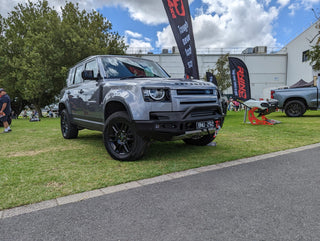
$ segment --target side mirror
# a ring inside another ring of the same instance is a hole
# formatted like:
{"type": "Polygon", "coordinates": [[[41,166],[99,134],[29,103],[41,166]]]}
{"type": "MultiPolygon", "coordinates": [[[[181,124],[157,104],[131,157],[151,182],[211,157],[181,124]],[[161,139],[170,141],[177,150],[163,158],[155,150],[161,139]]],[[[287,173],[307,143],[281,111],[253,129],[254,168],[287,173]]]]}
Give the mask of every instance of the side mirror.
{"type": "Polygon", "coordinates": [[[84,81],[85,80],[97,80],[96,76],[95,78],[94,75],[94,71],[92,70],[85,70],[83,71],[82,71],[81,75],[84,81]]]}

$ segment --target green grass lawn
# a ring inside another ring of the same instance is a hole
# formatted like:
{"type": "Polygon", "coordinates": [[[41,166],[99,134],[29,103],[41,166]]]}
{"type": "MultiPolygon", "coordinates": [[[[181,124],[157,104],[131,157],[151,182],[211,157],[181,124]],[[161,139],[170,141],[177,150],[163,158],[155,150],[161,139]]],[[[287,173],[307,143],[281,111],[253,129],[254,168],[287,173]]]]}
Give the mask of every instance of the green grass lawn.
{"type": "Polygon", "coordinates": [[[104,147],[101,133],[87,130],[80,131],[78,139],[66,140],[61,137],[59,119],[43,119],[39,122],[31,122],[21,119],[13,121],[12,126],[13,131],[8,134],[1,134],[0,171],[0,210],[22,205],[43,201],[67,195],[137,180],[188,169],[277,151],[320,142],[320,112],[308,111],[303,118],[287,118],[283,112],[273,113],[267,117],[283,122],[273,126],[255,126],[243,123],[243,112],[228,112],[224,125],[216,139],[217,147],[199,147],[185,145],[183,141],[167,142],[154,142],[147,151],[145,156],[142,160],[134,162],[121,162],[111,159],[104,147]]]}

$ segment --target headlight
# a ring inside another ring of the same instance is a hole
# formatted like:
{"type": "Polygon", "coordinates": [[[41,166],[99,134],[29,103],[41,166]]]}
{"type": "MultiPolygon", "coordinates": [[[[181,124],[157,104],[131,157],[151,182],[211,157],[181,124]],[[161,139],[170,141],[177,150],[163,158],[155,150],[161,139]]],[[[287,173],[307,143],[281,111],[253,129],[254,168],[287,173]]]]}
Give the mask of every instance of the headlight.
{"type": "Polygon", "coordinates": [[[170,101],[170,94],[169,89],[159,88],[144,88],[142,89],[143,93],[144,99],[146,101],[170,101]]]}
{"type": "Polygon", "coordinates": [[[157,101],[162,100],[165,95],[165,90],[163,89],[151,89],[147,91],[150,93],[148,93],[151,98],[157,101]]]}

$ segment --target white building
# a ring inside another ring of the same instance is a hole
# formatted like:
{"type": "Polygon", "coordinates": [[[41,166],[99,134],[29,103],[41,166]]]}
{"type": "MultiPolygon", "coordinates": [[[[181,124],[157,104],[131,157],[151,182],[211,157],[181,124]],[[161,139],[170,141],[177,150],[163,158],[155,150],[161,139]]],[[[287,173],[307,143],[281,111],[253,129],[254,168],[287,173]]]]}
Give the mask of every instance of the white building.
{"type": "Polygon", "coordinates": [[[302,79],[308,82],[312,81],[314,77],[318,75],[318,72],[313,71],[312,67],[308,59],[307,55],[311,47],[315,45],[319,36],[316,37],[320,29],[317,29],[316,26],[317,23],[315,23],[298,36],[283,48],[279,53],[284,53],[288,55],[287,64],[287,81],[286,85],[291,85],[302,79]]]}
{"type": "MultiPolygon", "coordinates": [[[[316,41],[310,42],[320,30],[315,28],[316,24],[314,24],[306,30],[279,51],[275,53],[268,53],[267,48],[263,47],[250,48],[244,49],[241,54],[233,54],[229,52],[230,56],[242,59],[246,64],[249,71],[251,87],[252,98],[258,99],[261,98],[270,98],[270,90],[274,88],[289,86],[302,79],[309,82],[319,73],[314,72],[306,56],[306,54],[311,47],[316,41]]],[[[156,61],[173,77],[183,78],[184,74],[184,67],[180,55],[174,49],[170,54],[167,50],[162,54],[143,54],[142,57],[156,61]]],[[[198,63],[200,76],[204,77],[207,70],[214,68],[217,61],[221,54],[203,54],[198,52],[198,63]]],[[[228,93],[232,93],[231,89],[226,92],[228,93]]],[[[226,54],[227,52],[222,53],[226,54]]]]}

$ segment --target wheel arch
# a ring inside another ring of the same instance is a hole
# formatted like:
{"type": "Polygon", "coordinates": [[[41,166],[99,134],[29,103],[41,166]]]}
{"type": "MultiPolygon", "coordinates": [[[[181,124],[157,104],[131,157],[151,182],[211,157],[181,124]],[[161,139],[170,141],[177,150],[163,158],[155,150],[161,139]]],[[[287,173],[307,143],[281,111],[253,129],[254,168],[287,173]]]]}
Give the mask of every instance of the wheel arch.
{"type": "Polygon", "coordinates": [[[59,103],[58,110],[59,115],[61,115],[61,112],[65,109],[67,109],[66,105],[64,104],[66,103],[59,103]]]}
{"type": "Polygon", "coordinates": [[[131,120],[132,120],[132,114],[130,108],[123,100],[119,99],[114,99],[109,101],[108,101],[105,106],[104,111],[104,121],[106,121],[109,116],[116,112],[121,111],[125,111],[128,115],[131,120]]]}
{"type": "Polygon", "coordinates": [[[307,110],[308,106],[307,102],[304,98],[300,97],[291,97],[287,99],[286,99],[284,104],[283,106],[284,110],[288,102],[295,100],[301,101],[305,106],[307,110]]]}

